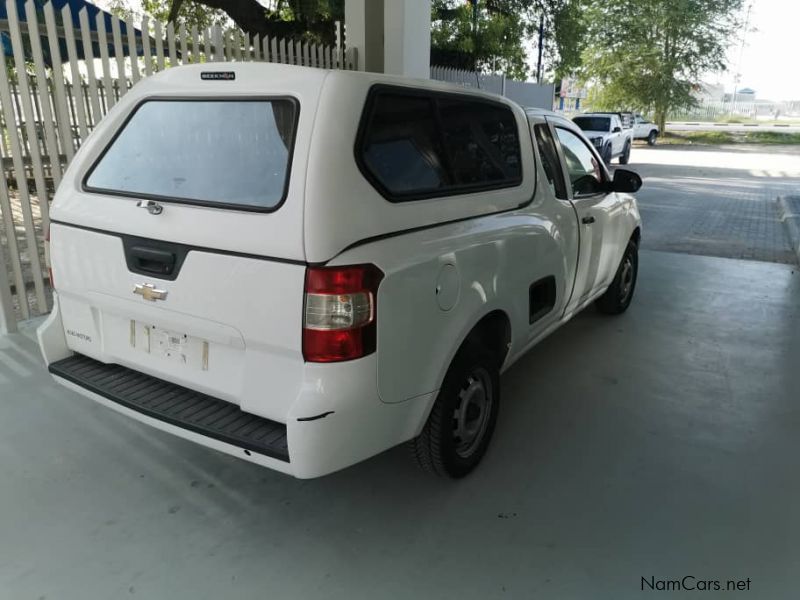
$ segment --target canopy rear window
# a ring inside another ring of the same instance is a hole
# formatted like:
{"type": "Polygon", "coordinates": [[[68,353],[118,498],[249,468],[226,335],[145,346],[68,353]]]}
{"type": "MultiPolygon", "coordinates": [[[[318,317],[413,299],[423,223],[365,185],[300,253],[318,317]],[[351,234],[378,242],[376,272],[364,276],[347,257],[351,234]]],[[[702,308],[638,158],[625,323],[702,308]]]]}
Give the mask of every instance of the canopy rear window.
{"type": "Polygon", "coordinates": [[[607,117],[575,117],[572,121],[584,131],[608,131],[610,128],[611,119],[607,117]]]}
{"type": "Polygon", "coordinates": [[[573,121],[582,131],[610,131],[610,118],[606,117],[575,117],[573,121]]]}
{"type": "Polygon", "coordinates": [[[139,106],[106,149],[85,180],[86,190],[141,198],[267,211],[276,210],[285,198],[296,126],[297,107],[294,101],[288,99],[254,100],[149,100],[139,106]]]}

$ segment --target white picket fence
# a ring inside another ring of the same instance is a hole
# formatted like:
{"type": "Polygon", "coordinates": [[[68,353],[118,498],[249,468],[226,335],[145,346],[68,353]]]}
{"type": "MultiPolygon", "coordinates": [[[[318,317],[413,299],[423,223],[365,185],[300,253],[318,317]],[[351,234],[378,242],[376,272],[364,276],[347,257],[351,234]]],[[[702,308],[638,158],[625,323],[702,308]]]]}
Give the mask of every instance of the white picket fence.
{"type": "Polygon", "coordinates": [[[68,4],[59,12],[48,2],[40,14],[32,0],[26,2],[24,14],[18,14],[16,0],[6,0],[9,21],[0,23],[0,31],[10,36],[14,56],[7,57],[0,46],[0,152],[4,177],[0,178],[0,332],[14,330],[18,320],[47,313],[52,303],[48,277],[44,269],[43,238],[49,224],[49,203],[65,168],[86,136],[114,104],[140,79],[174,65],[215,61],[263,61],[335,69],[356,69],[356,49],[345,50],[343,42],[332,46],[268,37],[251,39],[239,29],[216,26],[204,31],[153,21],[144,16],[137,24],[131,17],[123,21],[111,16],[109,32],[104,12],[91,19],[85,8],[80,11],[76,28],[68,4]],[[52,68],[46,63],[41,41],[46,40],[52,68]],[[59,40],[65,40],[66,54],[62,56],[59,40]]]}

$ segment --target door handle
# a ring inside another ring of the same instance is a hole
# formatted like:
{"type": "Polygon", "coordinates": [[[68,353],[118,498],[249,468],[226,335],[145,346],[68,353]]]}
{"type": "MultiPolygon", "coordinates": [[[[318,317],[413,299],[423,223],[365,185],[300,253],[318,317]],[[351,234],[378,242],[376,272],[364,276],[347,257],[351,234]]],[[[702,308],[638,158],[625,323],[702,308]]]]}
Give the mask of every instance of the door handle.
{"type": "Polygon", "coordinates": [[[582,224],[593,224],[596,220],[594,216],[586,216],[581,219],[582,224]]]}
{"type": "Polygon", "coordinates": [[[129,251],[129,257],[132,264],[138,272],[144,272],[156,275],[170,275],[174,267],[176,258],[174,253],[152,248],[142,247],[132,247],[129,251]]]}

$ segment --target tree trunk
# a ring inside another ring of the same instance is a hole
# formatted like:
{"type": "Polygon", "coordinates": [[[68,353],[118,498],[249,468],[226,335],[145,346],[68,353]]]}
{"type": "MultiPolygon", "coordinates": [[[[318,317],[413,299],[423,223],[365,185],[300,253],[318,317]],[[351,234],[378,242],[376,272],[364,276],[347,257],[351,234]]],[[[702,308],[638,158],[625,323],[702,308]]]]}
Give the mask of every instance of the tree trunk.
{"type": "Polygon", "coordinates": [[[666,107],[660,104],[661,103],[656,103],[654,107],[654,120],[659,129],[660,134],[664,136],[665,130],[665,125],[666,121],[667,111],[666,107]]]}
{"type": "Polygon", "coordinates": [[[657,115],[656,120],[659,130],[663,136],[666,131],[666,113],[667,112],[663,111],[657,115]]]}

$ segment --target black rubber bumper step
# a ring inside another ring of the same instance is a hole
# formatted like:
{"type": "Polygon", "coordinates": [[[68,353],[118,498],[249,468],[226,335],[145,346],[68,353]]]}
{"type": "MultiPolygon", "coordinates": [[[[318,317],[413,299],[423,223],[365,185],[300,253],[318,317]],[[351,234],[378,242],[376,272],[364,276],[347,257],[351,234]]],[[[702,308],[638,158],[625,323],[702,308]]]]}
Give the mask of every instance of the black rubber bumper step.
{"type": "Polygon", "coordinates": [[[116,364],[106,364],[77,353],[71,357],[50,364],[48,369],[51,373],[123,406],[164,422],[261,454],[289,463],[286,425],[242,411],[234,404],[167,382],[116,364]]]}

